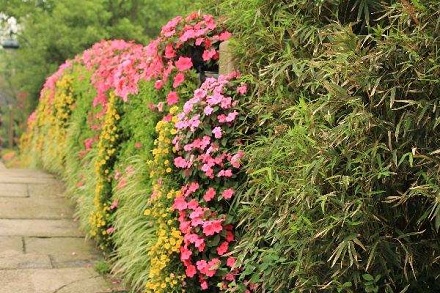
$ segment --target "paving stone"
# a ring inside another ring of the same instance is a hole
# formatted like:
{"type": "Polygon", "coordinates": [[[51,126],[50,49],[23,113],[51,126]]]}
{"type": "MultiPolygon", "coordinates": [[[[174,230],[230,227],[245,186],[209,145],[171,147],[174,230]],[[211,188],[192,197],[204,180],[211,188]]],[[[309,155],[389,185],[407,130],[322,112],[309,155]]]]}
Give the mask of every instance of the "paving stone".
{"type": "Polygon", "coordinates": [[[69,199],[64,195],[65,191],[64,185],[61,182],[57,181],[51,182],[53,181],[44,183],[36,184],[29,184],[29,190],[28,192],[30,197],[39,198],[57,198],[69,199]]]}
{"type": "Polygon", "coordinates": [[[10,198],[0,197],[0,218],[7,219],[58,219],[73,218],[73,210],[69,203],[66,199],[58,198],[36,198],[32,197],[24,198],[16,198],[12,201],[10,198]]]}
{"type": "Polygon", "coordinates": [[[50,269],[28,270],[10,270],[0,271],[0,293],[81,293],[92,293],[111,292],[110,288],[104,279],[100,276],[91,268],[65,268],[63,269],[50,269]]]}
{"type": "Polygon", "coordinates": [[[92,242],[83,238],[74,238],[69,237],[65,238],[25,238],[26,252],[29,253],[45,254],[50,255],[53,265],[58,268],[67,267],[82,267],[91,266],[97,260],[102,258],[92,242]]]}
{"type": "Polygon", "coordinates": [[[4,236],[0,236],[0,253],[10,252],[23,253],[23,241],[22,237],[14,237],[4,236]]]}
{"type": "Polygon", "coordinates": [[[79,231],[76,223],[71,220],[52,220],[30,219],[0,219],[0,236],[24,236],[31,237],[29,236],[40,237],[80,237],[84,235],[79,231]]]}
{"type": "Polygon", "coordinates": [[[5,252],[0,252],[0,274],[3,274],[2,270],[23,269],[48,269],[52,268],[51,258],[47,255],[33,254],[24,254],[21,252],[7,251],[5,252]]]}
{"type": "Polygon", "coordinates": [[[0,197],[27,197],[29,196],[28,192],[28,188],[27,184],[7,183],[0,183],[0,197]]]}
{"type": "Polygon", "coordinates": [[[78,225],[73,219],[73,207],[71,203],[64,195],[64,185],[53,176],[34,170],[18,170],[5,169],[0,161],[0,293],[96,293],[111,292],[110,286],[115,287],[92,269],[93,263],[102,256],[95,248],[93,244],[84,240],[84,235],[78,229],[78,225]]]}

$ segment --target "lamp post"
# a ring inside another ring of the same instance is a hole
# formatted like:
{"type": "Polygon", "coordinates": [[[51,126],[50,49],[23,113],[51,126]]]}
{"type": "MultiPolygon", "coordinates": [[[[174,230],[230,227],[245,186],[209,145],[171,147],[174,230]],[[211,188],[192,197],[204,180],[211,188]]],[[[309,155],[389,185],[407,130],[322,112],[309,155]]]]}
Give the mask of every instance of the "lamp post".
{"type": "MultiPolygon", "coordinates": [[[[14,110],[12,104],[9,103],[8,107],[9,109],[9,116],[8,137],[8,145],[11,150],[14,146],[14,110]]],[[[19,43],[17,39],[13,37],[13,32],[11,29],[9,32],[9,38],[6,39],[2,41],[1,46],[6,50],[15,50],[19,48],[19,43]]]]}

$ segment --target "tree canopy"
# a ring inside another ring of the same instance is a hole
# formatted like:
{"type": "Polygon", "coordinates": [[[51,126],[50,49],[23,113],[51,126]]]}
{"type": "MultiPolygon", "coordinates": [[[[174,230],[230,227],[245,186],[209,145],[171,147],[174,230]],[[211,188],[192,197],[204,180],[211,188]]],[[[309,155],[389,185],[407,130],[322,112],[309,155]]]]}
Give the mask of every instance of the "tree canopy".
{"type": "Polygon", "coordinates": [[[5,0],[0,3],[0,11],[9,16],[17,18],[22,28],[15,36],[20,43],[20,49],[13,53],[13,58],[8,58],[12,54],[1,54],[9,68],[14,68],[13,77],[9,72],[5,78],[14,80],[14,84],[19,85],[20,89],[28,92],[33,101],[37,99],[39,91],[46,77],[67,59],[73,58],[77,54],[102,39],[121,39],[138,42],[145,43],[152,37],[156,36],[162,25],[175,15],[184,13],[189,2],[173,0],[169,1],[141,0],[79,0],[75,1],[65,0],[5,0]]]}

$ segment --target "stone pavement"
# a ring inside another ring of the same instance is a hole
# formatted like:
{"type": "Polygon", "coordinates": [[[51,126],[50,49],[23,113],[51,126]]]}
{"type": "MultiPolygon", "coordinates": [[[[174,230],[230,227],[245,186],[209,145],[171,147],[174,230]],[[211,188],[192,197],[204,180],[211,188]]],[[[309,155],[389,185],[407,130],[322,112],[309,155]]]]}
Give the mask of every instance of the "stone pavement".
{"type": "Polygon", "coordinates": [[[70,201],[63,196],[63,185],[52,176],[38,171],[26,170],[7,170],[0,161],[0,293],[89,293],[114,292],[112,285],[94,270],[93,263],[102,257],[91,242],[86,241],[83,234],[79,231],[73,216],[73,207],[70,201]]]}

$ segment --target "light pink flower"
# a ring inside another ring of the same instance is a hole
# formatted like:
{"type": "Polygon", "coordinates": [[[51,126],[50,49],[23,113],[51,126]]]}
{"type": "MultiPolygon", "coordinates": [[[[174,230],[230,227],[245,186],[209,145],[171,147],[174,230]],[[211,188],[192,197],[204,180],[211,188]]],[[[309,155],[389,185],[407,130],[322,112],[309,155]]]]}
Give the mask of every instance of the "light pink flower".
{"type": "Polygon", "coordinates": [[[222,137],[222,131],[221,127],[215,127],[212,131],[213,135],[214,133],[215,138],[219,139],[220,138],[222,137]]]}
{"type": "Polygon", "coordinates": [[[208,104],[204,109],[204,114],[207,115],[211,115],[214,109],[210,106],[208,104]]]}

